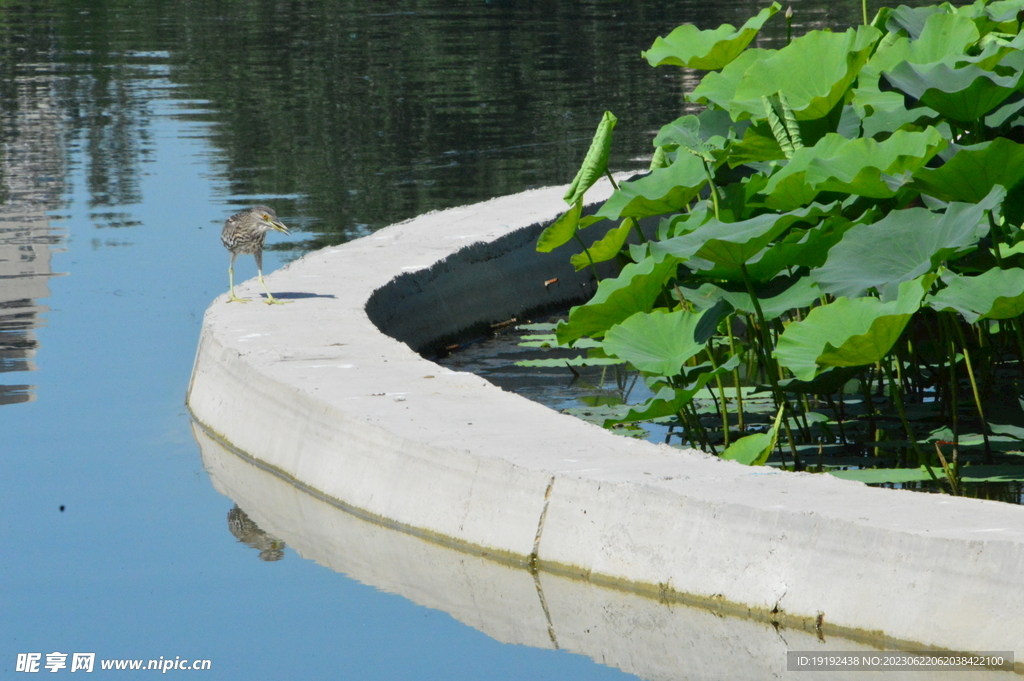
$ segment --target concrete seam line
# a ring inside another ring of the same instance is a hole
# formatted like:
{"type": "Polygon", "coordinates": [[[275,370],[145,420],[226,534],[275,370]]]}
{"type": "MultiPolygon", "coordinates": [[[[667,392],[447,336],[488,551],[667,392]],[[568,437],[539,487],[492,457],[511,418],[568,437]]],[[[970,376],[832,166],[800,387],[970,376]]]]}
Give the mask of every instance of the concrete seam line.
{"type": "Polygon", "coordinates": [[[533,549],[530,556],[529,563],[532,571],[536,574],[536,566],[539,554],[539,549],[552,491],[556,477],[552,475],[545,491],[543,507],[540,515],[533,545],[533,549]]]}

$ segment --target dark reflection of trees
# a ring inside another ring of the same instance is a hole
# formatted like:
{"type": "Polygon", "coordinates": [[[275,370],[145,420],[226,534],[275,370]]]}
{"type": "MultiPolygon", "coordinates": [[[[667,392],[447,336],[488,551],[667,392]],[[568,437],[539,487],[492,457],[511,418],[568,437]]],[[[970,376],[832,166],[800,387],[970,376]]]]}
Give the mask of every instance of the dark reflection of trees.
{"type": "MultiPolygon", "coordinates": [[[[222,176],[230,196],[277,197],[278,212],[318,234],[308,246],[341,241],[420,212],[571,179],[603,110],[610,109],[620,118],[613,166],[639,168],[654,131],[681,111],[681,87],[691,88],[698,76],[673,69],[651,69],[638,53],[684,20],[710,28],[726,21],[739,24],[767,2],[755,1],[714,3],[625,0],[458,0],[324,1],[302,0],[196,0],[137,2],[130,0],[41,0],[0,10],[0,53],[0,73],[10,77],[22,61],[55,62],[56,96],[68,124],[68,138],[84,146],[92,205],[111,206],[139,201],[140,164],[148,154],[152,90],[146,81],[164,75],[179,88],[173,94],[207,108],[212,143],[222,152],[222,176]],[[146,70],[156,62],[171,68],[167,75],[146,70]]],[[[842,26],[857,21],[860,6],[808,0],[798,6],[797,27],[842,26]]],[[[777,44],[785,29],[781,17],[768,26],[763,41],[777,44]]]]}

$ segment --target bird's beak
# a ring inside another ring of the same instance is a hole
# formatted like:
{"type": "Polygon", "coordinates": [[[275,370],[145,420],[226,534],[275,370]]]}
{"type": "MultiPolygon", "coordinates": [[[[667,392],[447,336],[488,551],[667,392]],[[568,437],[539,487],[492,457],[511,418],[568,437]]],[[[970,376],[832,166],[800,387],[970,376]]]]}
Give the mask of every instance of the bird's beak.
{"type": "Polygon", "coordinates": [[[282,222],[276,221],[271,221],[272,228],[277,231],[281,232],[285,234],[290,234],[289,230],[282,222]]]}

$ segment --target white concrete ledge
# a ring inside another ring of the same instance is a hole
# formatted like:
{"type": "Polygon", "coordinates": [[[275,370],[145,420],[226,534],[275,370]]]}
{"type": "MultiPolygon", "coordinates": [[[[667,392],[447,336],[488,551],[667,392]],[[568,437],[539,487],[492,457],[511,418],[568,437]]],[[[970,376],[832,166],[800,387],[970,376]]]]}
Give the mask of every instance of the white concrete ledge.
{"type": "MultiPolygon", "coordinates": [[[[824,475],[781,473],[619,437],[501,390],[476,376],[447,370],[423,359],[408,345],[384,334],[371,320],[419,349],[475,323],[501,321],[533,307],[563,303],[586,292],[587,279],[566,266],[567,255],[536,255],[531,242],[542,226],[565,208],[555,187],[418,217],[343,246],[317,251],[267,277],[270,288],[292,305],[227,304],[223,295],[207,310],[187,402],[196,420],[219,439],[294,482],[368,518],[443,543],[559,574],[654,595],[674,594],[751,609],[792,624],[822,622],[825,633],[884,639],[891,645],[1024,652],[1024,508],[993,502],[870,488],[824,475]]],[[[241,290],[254,298],[258,287],[249,281],[241,290]]]]}

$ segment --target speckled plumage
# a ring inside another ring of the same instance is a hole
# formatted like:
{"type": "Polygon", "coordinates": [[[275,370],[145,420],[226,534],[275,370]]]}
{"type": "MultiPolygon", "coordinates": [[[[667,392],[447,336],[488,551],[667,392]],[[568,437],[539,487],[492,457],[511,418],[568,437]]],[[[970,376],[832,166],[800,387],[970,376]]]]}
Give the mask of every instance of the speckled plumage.
{"type": "Polygon", "coordinates": [[[237,254],[250,254],[254,256],[257,266],[259,281],[267,292],[267,304],[282,302],[274,298],[264,283],[262,275],[262,252],[267,232],[273,230],[288,234],[288,228],[277,219],[275,211],[267,206],[259,205],[233,215],[226,220],[221,236],[222,244],[232,253],[229,268],[229,281],[230,291],[229,302],[246,302],[246,300],[235,296],[233,282],[233,265],[237,254]]]}

